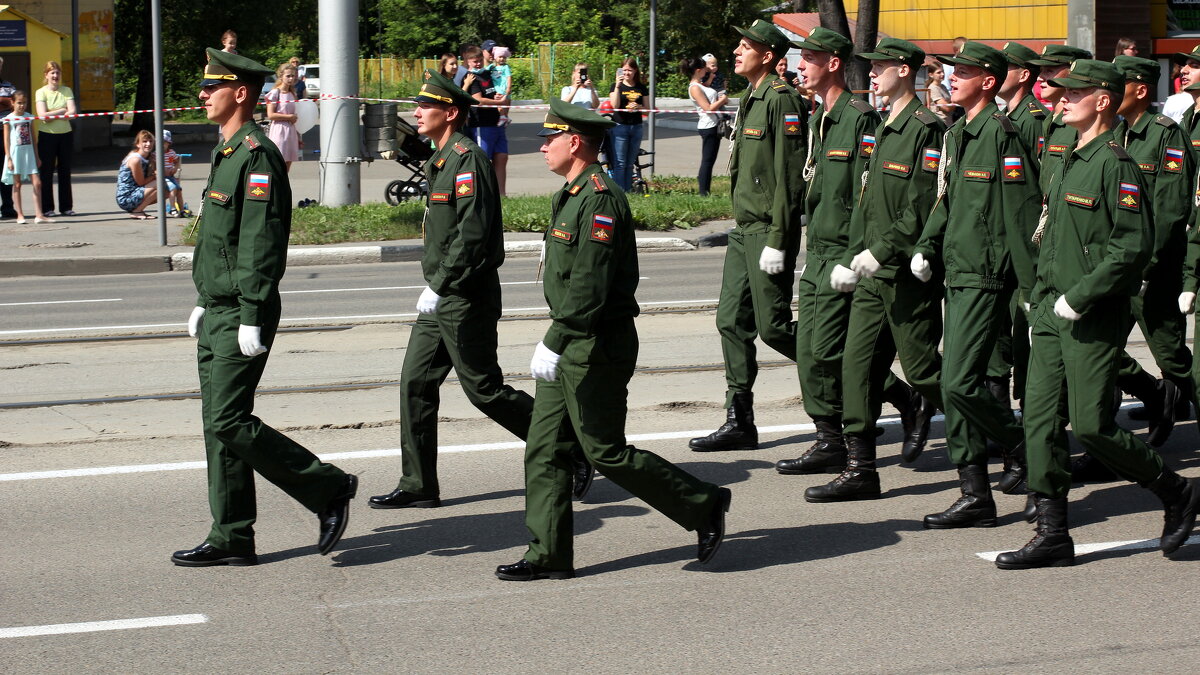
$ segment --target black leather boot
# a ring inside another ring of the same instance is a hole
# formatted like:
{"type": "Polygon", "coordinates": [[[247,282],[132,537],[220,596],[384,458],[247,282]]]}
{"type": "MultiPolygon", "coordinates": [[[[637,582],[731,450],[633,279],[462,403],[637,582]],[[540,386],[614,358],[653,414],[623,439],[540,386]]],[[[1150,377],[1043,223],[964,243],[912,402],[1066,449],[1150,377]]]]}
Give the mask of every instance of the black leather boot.
{"type": "Polygon", "coordinates": [[[690,439],[689,446],[693,451],[703,452],[727,450],[754,449],[758,448],[758,436],[753,417],[753,392],[733,392],[731,401],[731,405],[727,410],[727,421],[718,429],[707,436],[690,439]]]}
{"type": "Polygon", "coordinates": [[[1164,503],[1164,524],[1160,542],[1160,548],[1164,555],[1170,555],[1180,548],[1190,535],[1197,517],[1197,511],[1200,506],[1200,485],[1196,479],[1185,479],[1164,466],[1163,472],[1155,480],[1141,484],[1151,491],[1164,503]]]}
{"type": "Polygon", "coordinates": [[[897,409],[900,415],[903,431],[903,441],[901,451],[901,458],[904,463],[912,463],[922,454],[927,441],[931,420],[937,408],[914,388],[897,379],[896,384],[883,391],[883,400],[897,409]]]}
{"type": "Polygon", "coordinates": [[[874,499],[881,497],[880,483],[875,463],[875,439],[851,435],[845,435],[848,459],[846,468],[832,481],[825,485],[811,487],[805,490],[804,497],[807,502],[820,503],[874,499]]]}
{"type": "Polygon", "coordinates": [[[960,465],[958,471],[961,483],[962,496],[946,510],[940,513],[924,516],[924,528],[929,529],[945,529],[975,527],[993,527],[997,524],[996,507],[990,490],[986,465],[960,465]]]}
{"type": "Polygon", "coordinates": [[[1012,570],[1070,566],[1074,564],[1074,544],[1069,534],[1067,522],[1067,498],[1052,499],[1036,494],[1034,495],[1037,511],[1037,525],[1034,537],[1023,547],[1016,551],[1000,553],[997,557],[995,563],[998,568],[1012,570]]]}
{"type": "Polygon", "coordinates": [[[1022,512],[1022,516],[1025,521],[1029,523],[1034,523],[1037,518],[1037,510],[1035,494],[1029,491],[1026,496],[1026,501],[1025,506],[1022,512]]]}
{"type": "Polygon", "coordinates": [[[1120,478],[1101,462],[1085,452],[1075,459],[1070,465],[1071,479],[1073,483],[1099,483],[1116,481],[1120,478]]]}
{"type": "Polygon", "coordinates": [[[813,421],[817,431],[817,441],[799,458],[781,460],[776,463],[777,473],[788,475],[799,475],[829,473],[839,473],[845,469],[847,464],[847,449],[841,433],[841,426],[834,417],[814,417],[813,421]]]}
{"type": "Polygon", "coordinates": [[[1181,397],[1181,393],[1178,388],[1173,382],[1164,379],[1157,382],[1155,393],[1157,398],[1158,419],[1151,418],[1147,443],[1152,447],[1160,447],[1167,441],[1176,422],[1176,417],[1181,397]]]}
{"type": "Polygon", "coordinates": [[[1019,494],[1025,491],[1026,468],[1025,445],[1022,441],[1017,447],[1003,452],[1004,472],[996,483],[996,489],[1006,494],[1019,494]]]}

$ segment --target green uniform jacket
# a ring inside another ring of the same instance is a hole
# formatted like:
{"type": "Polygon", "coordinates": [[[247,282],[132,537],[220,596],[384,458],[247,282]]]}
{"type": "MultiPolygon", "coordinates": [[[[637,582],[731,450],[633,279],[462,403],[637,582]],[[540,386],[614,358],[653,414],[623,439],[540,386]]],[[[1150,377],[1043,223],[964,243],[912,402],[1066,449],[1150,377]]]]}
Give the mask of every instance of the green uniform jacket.
{"type": "Polygon", "coordinates": [[[808,181],[804,206],[808,215],[807,254],[820,260],[839,260],[847,255],[850,236],[850,222],[853,208],[862,189],[863,175],[876,146],[875,132],[881,118],[872,106],[849,92],[843,92],[828,108],[822,103],[809,122],[810,152],[805,174],[808,181]]]}
{"type": "MultiPolygon", "coordinates": [[[[1188,241],[1184,272],[1184,291],[1196,292],[1200,285],[1200,228],[1195,227],[1196,215],[1194,211],[1188,225],[1191,225],[1191,233],[1188,241]]],[[[1192,151],[1192,157],[1194,161],[1200,161],[1200,116],[1192,105],[1185,113],[1180,124],[1185,134],[1189,138],[1192,151]]],[[[1200,207],[1200,185],[1196,185],[1195,195],[1198,209],[1200,207]]],[[[1200,168],[1196,168],[1195,172],[1200,173],[1200,168]]]]}
{"type": "Polygon", "coordinates": [[[1029,227],[1020,221],[1032,202],[1041,202],[1037,184],[1028,176],[1029,164],[1018,131],[1008,118],[999,112],[994,103],[990,103],[968,123],[965,117],[954,124],[946,134],[940,169],[945,178],[944,192],[936,201],[921,238],[914,250],[929,259],[940,258],[945,271],[947,286],[998,290],[1013,287],[1013,272],[1021,288],[1031,291],[1034,280],[1033,245],[1026,236],[1031,237],[1036,221],[1029,227]]]}
{"type": "Polygon", "coordinates": [[[1161,265],[1164,272],[1177,273],[1183,263],[1187,237],[1186,229],[1192,210],[1192,179],[1195,163],[1188,149],[1189,142],[1182,130],[1171,118],[1145,111],[1131,127],[1126,120],[1119,123],[1113,134],[1116,141],[1123,146],[1142,171],[1146,189],[1146,199],[1151,211],[1154,234],[1153,254],[1149,265],[1142,278],[1149,279],[1151,270],[1161,265]]]}
{"type": "Polygon", "coordinates": [[[894,119],[880,124],[875,132],[877,144],[869,163],[869,176],[853,213],[850,230],[850,246],[842,264],[848,268],[852,256],[868,248],[882,267],[876,277],[894,279],[898,265],[906,268],[914,246],[920,237],[936,196],[936,180],[945,127],[939,118],[914,97],[894,119]]]}
{"type": "Polygon", "coordinates": [[[1181,127],[1189,139],[1193,153],[1200,154],[1200,116],[1193,105],[1186,110],[1180,124],[1181,127]]]}
{"type": "Polygon", "coordinates": [[[430,288],[440,296],[466,293],[482,273],[497,269],[504,262],[503,231],[499,193],[493,168],[483,151],[471,139],[456,131],[443,148],[439,149],[426,163],[429,191],[424,229],[423,275],[430,288]]]}
{"type": "Polygon", "coordinates": [[[766,246],[779,250],[795,250],[799,244],[802,212],[799,196],[803,187],[803,171],[806,155],[806,125],[807,113],[802,101],[782,78],[767,78],[752,92],[748,89],[741,99],[730,162],[733,210],[737,225],[749,233],[767,233],[766,246]]]}
{"type": "MultiPolygon", "coordinates": [[[[1023,144],[1027,151],[1028,156],[1033,159],[1038,159],[1044,144],[1044,132],[1049,112],[1032,94],[1027,94],[1012,108],[1005,112],[1009,118],[1018,128],[1023,144]]],[[[1033,162],[1030,168],[1035,180],[1040,180],[1040,162],[1033,162]]],[[[1034,216],[1036,226],[1036,220],[1040,215],[1040,204],[1038,211],[1034,216]]]]}
{"type": "Polygon", "coordinates": [[[242,126],[226,143],[213,150],[209,180],[204,192],[202,218],[193,258],[193,280],[198,293],[197,305],[206,307],[212,304],[239,305],[241,325],[262,326],[268,317],[277,314],[279,282],[285,271],[288,241],[291,223],[291,193],[286,166],[275,144],[251,121],[242,126]]]}
{"type": "Polygon", "coordinates": [[[1078,136],[1077,131],[1063,122],[1061,113],[1047,119],[1045,130],[1043,134],[1044,142],[1039,152],[1040,170],[1040,185],[1042,194],[1047,194],[1049,190],[1049,182],[1066,155],[1075,144],[1078,136]]]}
{"type": "Polygon", "coordinates": [[[544,293],[549,306],[552,323],[543,340],[546,347],[561,355],[572,339],[595,336],[607,321],[636,317],[640,310],[635,297],[639,275],[632,217],[625,197],[599,165],[592,164],[553,197],[551,223],[545,238],[545,270],[544,293]]]}
{"type": "Polygon", "coordinates": [[[1041,242],[1038,279],[1033,301],[1054,303],[1062,293],[1072,309],[1082,314],[1101,304],[1106,297],[1120,295],[1132,297],[1137,293],[1153,247],[1150,211],[1143,200],[1146,193],[1142,176],[1137,164],[1114,139],[1111,131],[1100,135],[1081,148],[1076,148],[1059,168],[1051,192],[1047,197],[1048,216],[1041,242]]]}

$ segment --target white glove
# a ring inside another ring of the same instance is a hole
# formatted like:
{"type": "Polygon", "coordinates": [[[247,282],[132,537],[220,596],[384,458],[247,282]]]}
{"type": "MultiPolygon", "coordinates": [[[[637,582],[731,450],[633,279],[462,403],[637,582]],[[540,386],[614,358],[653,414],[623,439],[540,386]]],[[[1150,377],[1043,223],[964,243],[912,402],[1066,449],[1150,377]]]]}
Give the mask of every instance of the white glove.
{"type": "Polygon", "coordinates": [[[534,378],[552,382],[556,380],[557,364],[561,356],[545,346],[543,342],[539,342],[536,347],[530,366],[531,373],[534,378]]]}
{"type": "Polygon", "coordinates": [[[439,303],[442,297],[435,293],[430,287],[426,287],[422,292],[417,302],[416,307],[417,311],[421,314],[431,314],[436,312],[439,303]]]}
{"type": "Polygon", "coordinates": [[[851,269],[861,277],[872,277],[881,269],[881,265],[873,255],[869,249],[865,249],[854,257],[851,262],[851,269]]]}
{"type": "Polygon", "coordinates": [[[910,264],[910,270],[912,274],[922,282],[928,282],[932,277],[931,265],[924,257],[922,253],[916,253],[912,258],[910,264]]]}
{"type": "Polygon", "coordinates": [[[778,274],[784,269],[784,252],[765,246],[760,256],[759,265],[761,270],[770,275],[778,274]]]}
{"type": "Polygon", "coordinates": [[[830,278],[830,283],[832,288],[839,292],[846,293],[853,292],[860,278],[854,271],[839,264],[831,271],[830,278]]]}
{"type": "Polygon", "coordinates": [[[1054,311],[1057,316],[1063,319],[1071,321],[1076,321],[1082,318],[1082,314],[1075,311],[1068,303],[1065,298],[1065,295],[1061,295],[1057,300],[1054,307],[1054,311]]]}
{"type": "Polygon", "coordinates": [[[1196,293],[1184,291],[1178,296],[1178,303],[1181,314],[1190,314],[1194,312],[1195,307],[1196,293]]]}
{"type": "Polygon", "coordinates": [[[1144,297],[1148,286],[1148,281],[1142,279],[1138,294],[1138,298],[1144,297]]]}
{"type": "Polygon", "coordinates": [[[261,327],[257,326],[239,325],[238,340],[241,353],[246,356],[251,357],[267,352],[267,348],[262,344],[261,337],[261,327]]]}
{"type": "Polygon", "coordinates": [[[187,324],[187,328],[189,336],[196,338],[199,332],[203,314],[205,313],[205,308],[198,306],[193,308],[191,315],[189,317],[187,324]]]}

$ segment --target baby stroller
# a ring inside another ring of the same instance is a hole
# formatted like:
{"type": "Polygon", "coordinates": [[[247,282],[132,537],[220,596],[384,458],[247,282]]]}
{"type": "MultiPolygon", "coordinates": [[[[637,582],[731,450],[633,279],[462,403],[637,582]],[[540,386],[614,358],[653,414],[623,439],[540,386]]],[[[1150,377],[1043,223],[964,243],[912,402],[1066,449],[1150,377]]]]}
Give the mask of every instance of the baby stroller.
{"type": "Polygon", "coordinates": [[[391,181],[385,188],[385,198],[387,203],[394,206],[410,199],[424,198],[429,192],[427,180],[423,170],[423,163],[431,157],[434,151],[428,140],[420,136],[415,128],[407,122],[397,117],[395,121],[396,137],[396,147],[394,160],[411,173],[407,179],[391,181]]]}

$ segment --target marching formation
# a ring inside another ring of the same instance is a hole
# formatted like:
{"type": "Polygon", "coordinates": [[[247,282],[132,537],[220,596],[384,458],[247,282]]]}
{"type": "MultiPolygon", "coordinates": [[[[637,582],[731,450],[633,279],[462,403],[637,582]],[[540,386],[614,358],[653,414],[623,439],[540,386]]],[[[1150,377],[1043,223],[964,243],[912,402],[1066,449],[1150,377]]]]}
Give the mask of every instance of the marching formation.
{"type": "MultiPolygon", "coordinates": [[[[801,456],[776,462],[780,475],[834,474],[832,481],[805,489],[804,500],[817,504],[881,498],[875,446],[884,401],[898,409],[903,424],[902,463],[916,461],[926,445],[933,415],[944,411],[947,454],[958,470],[961,491],[943,511],[923,516],[926,529],[994,527],[998,516],[993,491],[1027,496],[1023,515],[1037,526],[1033,540],[995,559],[1002,570],[1072,565],[1067,498],[1072,481],[1108,474],[1149,489],[1164,505],[1160,550],[1170,556],[1189,538],[1200,506],[1200,482],[1177,475],[1155,450],[1196,401],[1199,376],[1184,337],[1200,281],[1197,163],[1200,113],[1189,109],[1182,127],[1149,109],[1160,72],[1157,62],[1124,55],[1105,63],[1076,48],[1051,44],[1040,53],[1012,42],[1000,50],[972,41],[940,60],[953,68],[951,101],[966,113],[949,128],[918,99],[915,81],[927,55],[913,43],[889,37],[855,57],[851,40],[824,27],[793,43],[769,21],[738,29],[734,71],[749,81],[734,122],[730,169],[736,226],[729,235],[716,322],[725,364],[725,423],[688,444],[696,453],[758,448],[752,396],[757,372],[756,338],[796,363],[804,407],[818,433],[801,456]],[[851,57],[870,61],[873,91],[889,103],[883,116],[846,86],[845,69],[851,57]],[[815,110],[775,73],[790,44],[800,49],[803,82],[821,100],[815,110]],[[1117,424],[1122,391],[1142,400],[1150,429],[1144,441],[1117,424]],[[1125,350],[1135,320],[1163,377],[1148,374],[1125,350]],[[989,453],[1002,455],[1005,466],[994,486],[988,472],[989,453]],[[1047,111],[1031,93],[1038,79],[1055,107],[1047,111]],[[1072,465],[1066,425],[1086,453],[1072,465]]],[[[564,178],[543,243],[544,290],[551,321],[529,364],[537,387],[532,397],[507,385],[497,364],[502,218],[495,173],[485,153],[462,131],[475,98],[430,69],[416,97],[418,130],[437,146],[429,162],[422,291],[402,372],[402,471],[397,487],[368,501],[376,509],[440,507],[436,464],[439,391],[452,367],[473,405],[525,442],[526,523],[531,539],[524,557],[495,571],[502,581],[573,578],[572,498],[586,494],[595,469],[697,536],[696,558],[706,564],[721,546],[732,493],[625,441],[628,388],[637,361],[638,267],[629,203],[597,160],[611,120],[555,99],[539,133],[548,170],[564,178]]],[[[290,225],[289,188],[282,158],[249,117],[267,69],[243,57],[210,49],[200,96],[224,140],[214,153],[193,272],[199,297],[188,328],[198,342],[213,528],[202,545],[171,557],[184,566],[255,565],[253,470],[318,514],[318,551],[328,554],[344,533],[358,478],[321,461],[253,416],[253,398],[279,319],[279,293],[290,225]]],[[[1200,103],[1200,45],[1184,58],[1183,82],[1200,103]]]]}

